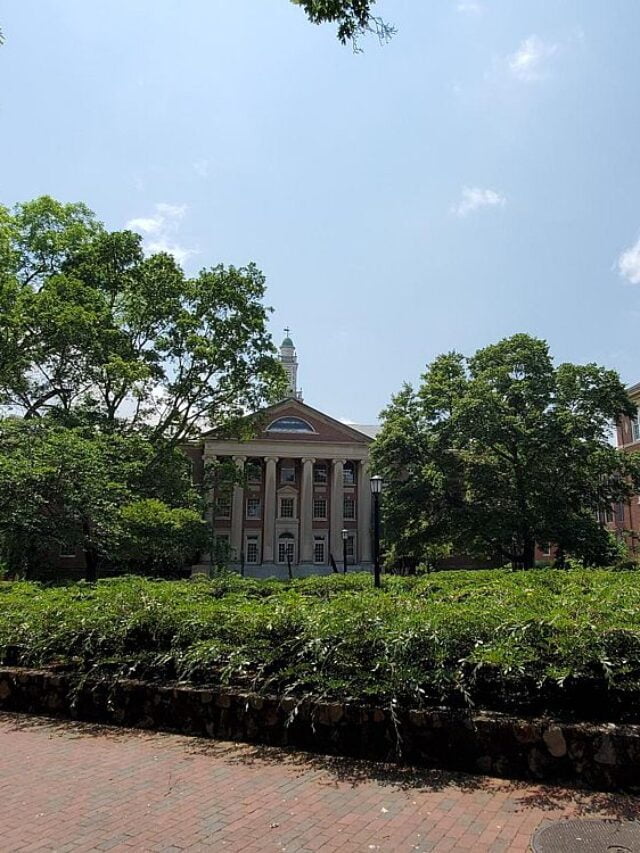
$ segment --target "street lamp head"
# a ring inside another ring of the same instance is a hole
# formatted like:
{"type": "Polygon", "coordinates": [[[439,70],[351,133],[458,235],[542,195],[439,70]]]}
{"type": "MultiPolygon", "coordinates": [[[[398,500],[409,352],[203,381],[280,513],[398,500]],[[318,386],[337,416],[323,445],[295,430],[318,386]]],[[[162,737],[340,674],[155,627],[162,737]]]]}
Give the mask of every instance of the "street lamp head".
{"type": "Polygon", "coordinates": [[[346,543],[346,541],[348,538],[349,534],[349,530],[347,529],[343,529],[342,532],[342,538],[346,543]]]}
{"type": "Polygon", "coordinates": [[[383,478],[379,475],[374,475],[370,478],[371,494],[379,494],[382,492],[383,484],[383,478]]]}

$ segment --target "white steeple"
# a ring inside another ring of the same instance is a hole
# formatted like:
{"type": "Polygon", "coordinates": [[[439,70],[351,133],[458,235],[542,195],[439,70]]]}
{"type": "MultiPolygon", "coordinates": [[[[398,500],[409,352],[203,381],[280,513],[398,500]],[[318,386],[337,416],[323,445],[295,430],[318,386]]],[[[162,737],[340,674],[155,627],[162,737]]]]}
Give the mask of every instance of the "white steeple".
{"type": "Polygon", "coordinates": [[[298,363],[294,344],[292,340],[289,336],[290,332],[289,328],[284,329],[286,335],[280,347],[280,361],[287,375],[288,380],[287,397],[292,397],[302,401],[302,392],[297,387],[297,377],[298,363]]]}

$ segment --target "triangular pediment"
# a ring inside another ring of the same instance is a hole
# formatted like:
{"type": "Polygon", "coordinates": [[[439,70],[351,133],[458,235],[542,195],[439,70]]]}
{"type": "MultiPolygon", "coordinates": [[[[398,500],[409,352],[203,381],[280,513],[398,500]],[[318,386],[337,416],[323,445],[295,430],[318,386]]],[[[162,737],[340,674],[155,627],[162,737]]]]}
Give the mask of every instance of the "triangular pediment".
{"type": "MultiPolygon", "coordinates": [[[[262,439],[295,441],[356,443],[366,445],[371,444],[372,438],[295,398],[289,398],[266,408],[249,417],[255,420],[255,439],[262,439]]],[[[213,438],[216,434],[216,430],[204,434],[213,438]]]]}

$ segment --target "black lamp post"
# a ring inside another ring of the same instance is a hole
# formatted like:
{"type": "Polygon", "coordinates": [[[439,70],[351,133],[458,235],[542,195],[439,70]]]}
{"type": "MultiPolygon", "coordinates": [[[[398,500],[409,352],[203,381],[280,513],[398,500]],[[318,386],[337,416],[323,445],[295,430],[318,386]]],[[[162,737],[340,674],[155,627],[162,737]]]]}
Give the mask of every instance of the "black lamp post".
{"type": "Polygon", "coordinates": [[[342,529],[343,551],[343,573],[346,574],[347,572],[347,544],[349,531],[346,529],[342,529]]]}
{"type": "Polygon", "coordinates": [[[382,477],[378,475],[374,475],[370,479],[371,492],[373,497],[374,511],[374,586],[379,589],[380,586],[380,509],[379,500],[383,485],[382,477]]]}

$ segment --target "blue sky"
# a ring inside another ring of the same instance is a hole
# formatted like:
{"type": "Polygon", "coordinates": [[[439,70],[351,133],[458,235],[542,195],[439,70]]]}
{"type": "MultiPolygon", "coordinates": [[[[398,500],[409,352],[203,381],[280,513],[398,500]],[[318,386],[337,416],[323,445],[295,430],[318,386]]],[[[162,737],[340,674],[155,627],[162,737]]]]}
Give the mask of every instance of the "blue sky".
{"type": "Polygon", "coordinates": [[[378,9],[399,31],[388,46],[367,39],[362,55],[340,46],[330,26],[313,27],[289,0],[134,0],[15,0],[0,6],[0,22],[7,42],[0,50],[0,201],[9,205],[47,192],[65,201],[84,200],[110,228],[138,227],[151,247],[171,247],[190,273],[214,263],[257,263],[267,276],[274,334],[278,343],[287,324],[297,346],[306,401],[338,417],[370,423],[404,380],[414,381],[436,354],[456,348],[465,353],[521,330],[546,338],[557,360],[595,361],[618,369],[626,382],[640,381],[637,347],[640,299],[640,4],[635,0],[428,0],[379,0],[378,9]]]}

